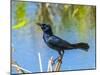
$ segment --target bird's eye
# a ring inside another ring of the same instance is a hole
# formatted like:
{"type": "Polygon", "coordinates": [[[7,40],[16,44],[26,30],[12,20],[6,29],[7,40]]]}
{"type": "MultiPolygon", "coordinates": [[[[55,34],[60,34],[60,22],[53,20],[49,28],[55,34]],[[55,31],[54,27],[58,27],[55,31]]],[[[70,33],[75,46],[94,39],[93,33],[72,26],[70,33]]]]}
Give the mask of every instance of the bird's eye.
{"type": "Polygon", "coordinates": [[[45,26],[41,26],[42,29],[46,29],[46,27],[45,26]]]}

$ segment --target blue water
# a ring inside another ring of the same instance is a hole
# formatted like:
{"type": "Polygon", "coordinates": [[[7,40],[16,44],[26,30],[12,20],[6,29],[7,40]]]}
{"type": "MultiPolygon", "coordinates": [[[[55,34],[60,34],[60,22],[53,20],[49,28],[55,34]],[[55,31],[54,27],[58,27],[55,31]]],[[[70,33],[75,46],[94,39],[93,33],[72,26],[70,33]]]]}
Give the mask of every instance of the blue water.
{"type": "MultiPolygon", "coordinates": [[[[52,55],[55,59],[58,55],[58,53],[54,50],[49,48],[44,42],[42,36],[43,34],[41,29],[37,26],[36,26],[34,22],[31,21],[34,20],[35,16],[35,10],[37,10],[37,8],[35,4],[36,3],[27,3],[27,9],[26,7],[27,13],[27,17],[29,18],[30,22],[31,23],[29,23],[25,26],[24,27],[19,29],[20,30],[12,30],[12,42],[13,46],[15,49],[14,53],[13,51],[12,54],[12,59],[16,61],[18,65],[19,64],[22,67],[32,72],[40,72],[40,69],[38,57],[38,52],[42,53],[41,54],[42,63],[43,67],[43,71],[45,72],[47,71],[48,61],[52,55]],[[31,15],[32,14],[34,15],[31,15]]],[[[80,40],[80,39],[75,29],[70,29],[70,32],[69,30],[68,32],[66,27],[65,29],[61,30],[59,30],[59,32],[61,31],[61,33],[56,34],[55,32],[54,34],[71,43],[86,42],[88,43],[90,47],[88,52],[83,51],[79,49],[72,50],[68,51],[66,50],[63,58],[63,62],[61,67],[61,71],[65,70],[69,70],[86,69],[95,68],[95,35],[94,37],[92,33],[93,31],[94,30],[89,30],[87,37],[87,40],[80,40]]],[[[12,22],[12,25],[16,24],[15,23],[14,17],[13,17],[14,15],[13,13],[12,20],[13,18],[12,22]]],[[[53,28],[54,31],[57,28],[53,28]]]]}

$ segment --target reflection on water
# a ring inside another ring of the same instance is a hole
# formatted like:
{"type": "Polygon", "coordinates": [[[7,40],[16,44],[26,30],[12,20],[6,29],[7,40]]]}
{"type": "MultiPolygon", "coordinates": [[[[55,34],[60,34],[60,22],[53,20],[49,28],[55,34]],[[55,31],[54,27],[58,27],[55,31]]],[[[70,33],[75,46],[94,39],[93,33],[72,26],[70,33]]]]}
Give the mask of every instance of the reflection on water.
{"type": "MultiPolygon", "coordinates": [[[[23,27],[18,29],[19,30],[12,30],[12,42],[15,49],[15,50],[12,54],[12,59],[13,59],[20,65],[24,68],[32,72],[40,72],[39,65],[38,56],[38,52],[42,53],[41,54],[43,69],[43,71],[47,71],[48,60],[49,60],[52,55],[55,59],[58,55],[58,53],[57,52],[53,50],[48,47],[47,46],[44,42],[42,36],[43,34],[41,30],[35,23],[36,23],[35,18],[37,17],[36,15],[36,11],[39,9],[38,4],[40,3],[35,3],[27,2],[25,6],[26,6],[26,17],[27,17],[29,22],[23,27]]],[[[86,27],[82,26],[83,28],[77,25],[81,23],[77,23],[75,18],[72,19],[72,20],[65,21],[67,22],[69,21],[69,23],[68,23],[70,27],[66,26],[67,23],[61,23],[61,18],[61,16],[56,14],[55,20],[54,19],[53,24],[51,24],[54,34],[71,43],[83,42],[87,42],[90,46],[88,53],[81,50],[77,49],[70,51],[65,51],[65,52],[62,65],[61,70],[69,70],[84,69],[95,68],[95,35],[94,37],[95,31],[95,27],[91,29],[89,25],[91,25],[91,23],[88,15],[88,21],[84,20],[85,23],[85,21],[87,22],[82,25],[86,25],[84,26],[86,27]],[[57,19],[59,20],[56,21],[56,19],[57,19]],[[56,22],[59,21],[60,21],[60,22],[56,22]]],[[[14,3],[11,4],[15,7],[12,8],[12,25],[16,25],[16,19],[14,17],[16,14],[14,10],[16,10],[13,8],[17,8],[14,4],[14,3]]],[[[91,7],[92,8],[91,6],[87,6],[87,7],[91,7]]],[[[57,13],[56,11],[53,12],[57,13]]],[[[84,10],[79,10],[82,11],[84,10]]],[[[85,17],[87,18],[86,15],[85,17]]],[[[53,3],[52,5],[54,5],[53,3]]],[[[76,7],[78,7],[77,5],[76,7]]],[[[52,10],[54,10],[53,8],[52,10]]],[[[64,13],[65,11],[62,13],[64,13]]],[[[82,19],[81,21],[83,21],[82,19]]],[[[56,6],[55,7],[56,9],[56,6]]],[[[59,8],[60,10],[60,7],[59,8]]]]}

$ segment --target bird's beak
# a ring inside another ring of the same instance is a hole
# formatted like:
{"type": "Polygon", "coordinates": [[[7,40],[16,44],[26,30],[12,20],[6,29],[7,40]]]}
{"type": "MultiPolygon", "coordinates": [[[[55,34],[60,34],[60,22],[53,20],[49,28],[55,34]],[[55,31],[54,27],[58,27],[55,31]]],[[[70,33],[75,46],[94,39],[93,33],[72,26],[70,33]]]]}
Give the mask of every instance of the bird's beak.
{"type": "Polygon", "coordinates": [[[39,23],[35,23],[39,26],[41,26],[41,24],[39,23]]]}

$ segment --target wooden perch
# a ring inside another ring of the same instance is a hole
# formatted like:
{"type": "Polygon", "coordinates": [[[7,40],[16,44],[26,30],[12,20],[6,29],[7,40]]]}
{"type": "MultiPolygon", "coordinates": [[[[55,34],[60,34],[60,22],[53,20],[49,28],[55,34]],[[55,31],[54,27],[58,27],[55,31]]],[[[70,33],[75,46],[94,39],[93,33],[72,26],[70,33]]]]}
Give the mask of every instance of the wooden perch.
{"type": "Polygon", "coordinates": [[[46,71],[51,72],[53,71],[53,66],[54,62],[53,59],[53,55],[48,62],[48,70],[46,71]]]}
{"type": "Polygon", "coordinates": [[[52,59],[54,58],[52,56],[48,62],[48,70],[46,71],[51,72],[55,71],[54,72],[60,71],[61,66],[62,62],[63,56],[59,56],[56,64],[53,64],[56,62],[52,59]]]}
{"type": "Polygon", "coordinates": [[[60,71],[61,66],[62,62],[62,58],[61,55],[58,59],[58,61],[55,66],[54,71],[60,71]]]}

